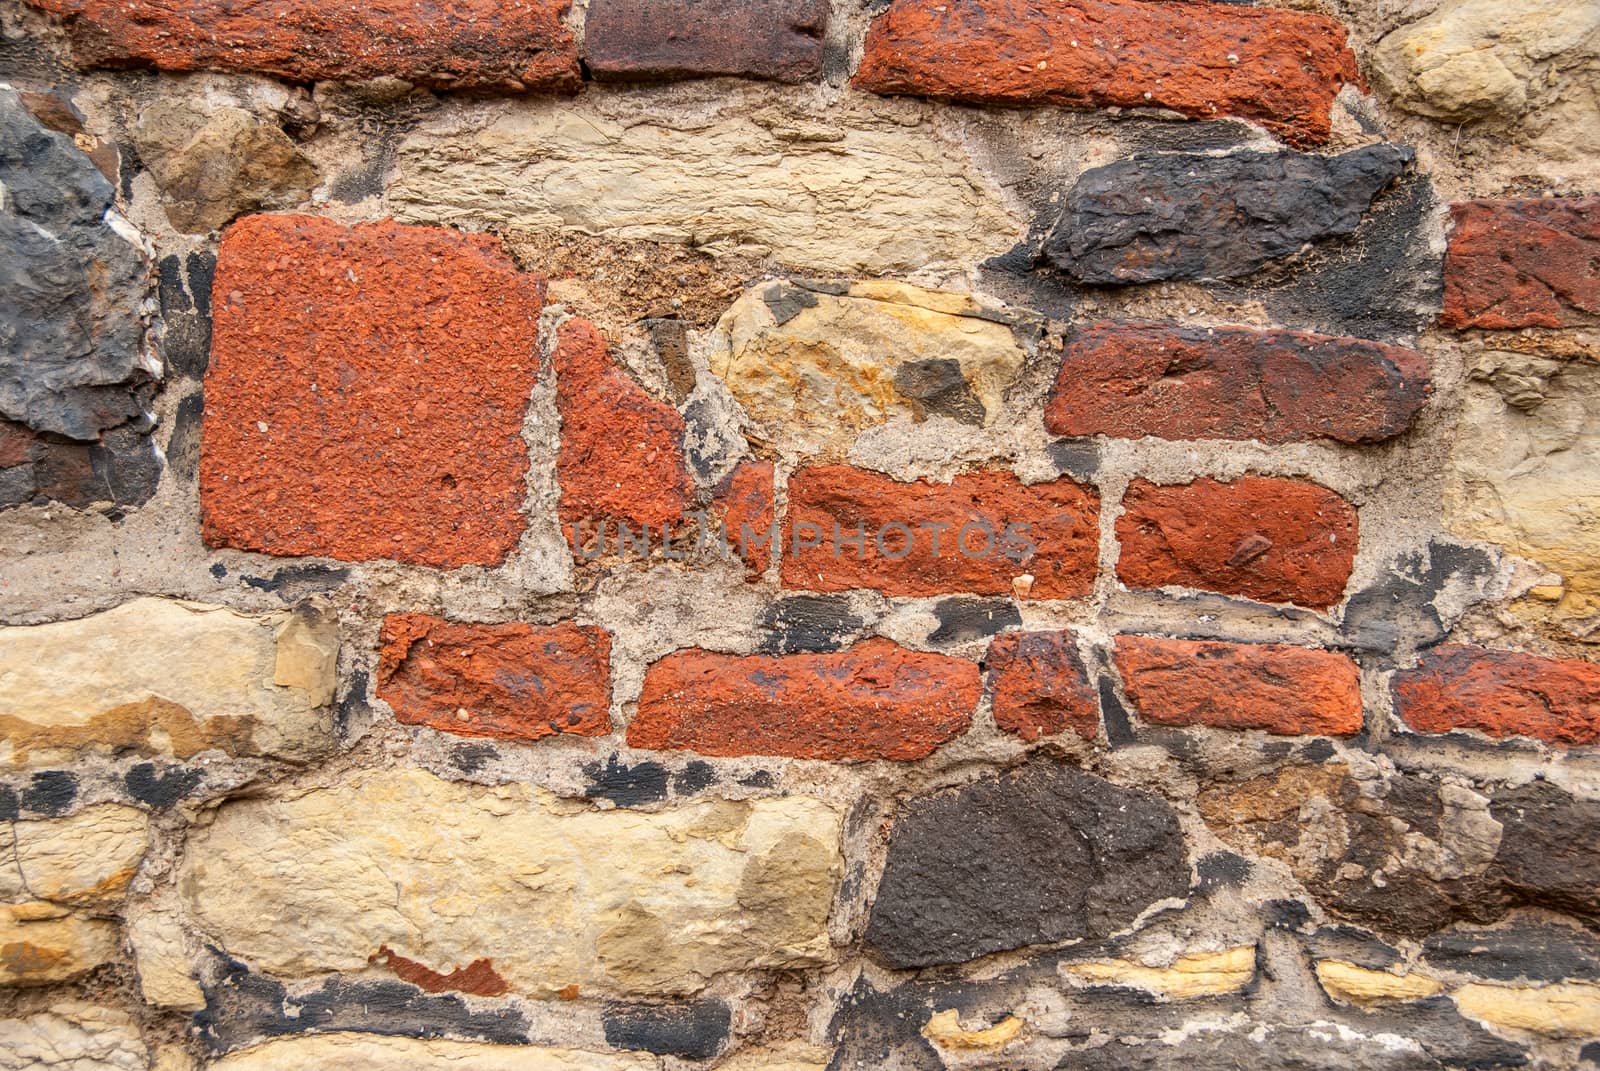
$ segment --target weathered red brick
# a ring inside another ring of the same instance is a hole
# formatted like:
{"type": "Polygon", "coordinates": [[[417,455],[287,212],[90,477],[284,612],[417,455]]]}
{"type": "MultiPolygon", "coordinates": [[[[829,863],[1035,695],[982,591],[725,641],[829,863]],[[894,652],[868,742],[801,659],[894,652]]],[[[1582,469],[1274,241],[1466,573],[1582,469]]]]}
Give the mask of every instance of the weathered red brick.
{"type": "Polygon", "coordinates": [[[739,464],[718,486],[712,505],[709,521],[720,524],[730,552],[739,556],[746,563],[748,579],[757,580],[770,565],[776,536],[773,531],[775,516],[775,468],[770,462],[748,461],[739,464]]]}
{"type": "Polygon", "coordinates": [[[1345,45],[1346,31],[1337,20],[1314,14],[1204,2],[1164,3],[1131,0],[896,0],[872,23],[854,85],[872,91],[975,103],[1092,107],[1165,108],[1198,118],[1238,117],[1256,121],[1294,144],[1320,144],[1329,138],[1331,101],[1345,83],[1361,84],[1355,58],[1345,45]]]}
{"type": "Polygon", "coordinates": [[[1166,725],[1265,730],[1277,734],[1351,735],[1362,728],[1362,704],[1358,667],[1349,658],[1335,653],[1286,645],[1257,645],[1204,641],[1191,641],[1125,635],[1115,638],[1115,663],[1122,678],[1125,694],[1143,721],[1166,725]]]}
{"type": "Polygon", "coordinates": [[[206,382],[199,480],[205,542],[280,555],[320,555],[346,560],[391,559],[441,568],[499,563],[515,547],[523,530],[527,453],[521,432],[538,365],[538,327],[544,280],[518,271],[493,238],[384,222],[348,227],[323,219],[294,215],[256,215],[232,225],[222,239],[213,291],[214,335],[206,382]]]}
{"type": "Polygon", "coordinates": [[[391,705],[399,722],[433,727],[460,735],[532,740],[558,733],[599,736],[609,733],[609,633],[597,627],[566,624],[544,627],[519,623],[497,624],[456,623],[426,614],[405,613],[386,616],[381,629],[376,695],[391,705]]]}
{"type": "Polygon", "coordinates": [[[869,587],[890,595],[923,596],[956,592],[1011,594],[1018,575],[1033,575],[1032,598],[1075,598],[1090,592],[1098,564],[1098,494],[1065,479],[1027,486],[1010,473],[994,471],[959,475],[949,484],[899,482],[878,474],[846,466],[818,466],[797,471],[789,480],[781,576],[784,587],[830,592],[869,587]],[[864,549],[854,542],[856,532],[865,531],[864,549]]]}
{"type": "Polygon", "coordinates": [[[636,714],[626,733],[629,746],[656,749],[685,749],[712,756],[769,755],[823,760],[920,759],[967,728],[980,695],[978,665],[967,660],[907,650],[886,639],[873,638],[837,653],[739,656],[689,648],[669,655],[649,666],[636,714]]]}
{"type": "Polygon", "coordinates": [[[1100,723],[1097,693],[1090,681],[1070,631],[1055,631],[1002,633],[991,642],[985,661],[992,679],[992,712],[997,727],[1029,741],[1071,730],[1087,740],[1095,738],[1100,723]]]}
{"type": "Polygon", "coordinates": [[[378,0],[322,2],[315,0],[144,0],[136,4],[112,0],[28,0],[30,4],[64,18],[78,63],[90,66],[147,67],[176,71],[209,69],[269,74],[295,81],[358,80],[392,76],[435,89],[516,91],[541,90],[578,91],[581,81],[575,39],[562,22],[571,0],[523,0],[510,5],[491,0],[378,0]]]}
{"type": "Polygon", "coordinates": [[[1248,477],[1225,483],[1202,477],[1184,485],[1160,486],[1138,478],[1129,483],[1115,530],[1122,550],[1117,566],[1118,577],[1131,588],[1152,588],[1173,585],[1323,609],[1340,601],[1351,573],[1358,542],[1359,522],[1356,508],[1336,493],[1317,484],[1296,480],[1248,477]]]}
{"type": "Polygon", "coordinates": [[[1600,196],[1475,201],[1451,205],[1453,224],[1445,257],[1443,322],[1450,327],[1505,328],[1578,326],[1600,323],[1600,196]]]}
{"type": "Polygon", "coordinates": [[[591,0],[585,23],[584,60],[599,80],[649,79],[725,75],[744,76],[794,83],[816,79],[822,72],[823,43],[829,11],[829,0],[591,0]]]}
{"type": "Polygon", "coordinates": [[[1264,331],[1241,327],[1197,327],[1172,324],[1104,322],[1077,328],[1068,335],[1064,358],[1044,416],[1050,433],[1067,436],[1104,435],[1120,438],[1233,439],[1278,444],[1324,437],[1347,443],[1372,443],[1391,438],[1410,428],[1431,390],[1428,363],[1421,354],[1406,348],[1369,341],[1291,331],[1264,331]]]}
{"type": "Polygon", "coordinates": [[[500,996],[510,991],[510,985],[494,970],[492,960],[488,958],[475,959],[464,968],[457,968],[447,973],[438,972],[415,960],[399,955],[385,945],[380,945],[378,952],[369,958],[369,964],[387,967],[400,979],[417,986],[428,993],[457,992],[490,997],[500,996]]]}
{"type": "Polygon", "coordinates": [[[1457,729],[1475,730],[1494,737],[1526,736],[1561,745],[1592,745],[1600,743],[1600,665],[1583,660],[1543,658],[1525,654],[1457,645],[1444,645],[1422,653],[1416,668],[1396,673],[1392,685],[1396,712],[1415,731],[1438,734],[1457,729]]]}

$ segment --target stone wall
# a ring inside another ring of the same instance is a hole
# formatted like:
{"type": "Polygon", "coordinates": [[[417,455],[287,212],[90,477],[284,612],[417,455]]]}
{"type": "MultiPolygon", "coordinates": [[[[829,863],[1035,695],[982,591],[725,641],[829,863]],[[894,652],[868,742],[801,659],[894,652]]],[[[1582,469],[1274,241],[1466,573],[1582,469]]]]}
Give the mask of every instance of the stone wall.
{"type": "Polygon", "coordinates": [[[1600,1067],[1600,6],[1586,0],[783,0],[206,0],[0,0],[0,1070],[533,1069],[540,1071],[1600,1067]]]}

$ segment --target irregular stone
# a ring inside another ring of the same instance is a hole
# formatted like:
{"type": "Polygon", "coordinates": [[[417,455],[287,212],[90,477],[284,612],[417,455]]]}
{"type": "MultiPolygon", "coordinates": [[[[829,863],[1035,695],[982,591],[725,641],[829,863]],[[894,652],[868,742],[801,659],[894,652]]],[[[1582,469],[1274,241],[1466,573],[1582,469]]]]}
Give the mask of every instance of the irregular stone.
{"type": "Polygon", "coordinates": [[[390,208],[404,221],[443,223],[462,221],[694,246],[712,253],[763,256],[794,267],[850,276],[960,269],[1002,252],[1015,242],[1022,228],[1004,211],[999,194],[972,167],[964,151],[942,143],[929,127],[898,113],[886,116],[836,108],[812,112],[774,103],[758,90],[707,82],[704,87],[673,87],[674,108],[695,107],[698,118],[685,130],[666,117],[656,92],[646,90],[586,96],[571,104],[527,103],[504,112],[480,130],[462,130],[451,120],[425,125],[401,142],[388,194],[390,208]]]}
{"type": "Polygon", "coordinates": [[[1499,571],[1496,557],[1480,547],[1464,546],[1445,539],[1432,538],[1425,546],[1401,550],[1369,585],[1349,595],[1341,622],[1341,633],[1357,649],[1390,653],[1403,641],[1421,648],[1440,642],[1471,606],[1484,600],[1499,571]]]}
{"type": "Polygon", "coordinates": [[[806,652],[817,653],[841,650],[850,646],[859,638],[867,622],[852,610],[849,597],[842,595],[797,595],[774,600],[763,609],[759,624],[763,631],[759,653],[777,655],[806,652]]]}
{"type": "Polygon", "coordinates": [[[1065,599],[1089,595],[1098,567],[1098,494],[1067,479],[1027,486],[1006,470],[958,474],[947,484],[925,482],[903,483],[867,470],[843,466],[818,466],[801,469],[789,477],[780,578],[785,587],[827,592],[868,588],[890,595],[925,596],[951,593],[1012,594],[1016,577],[1026,574],[1034,578],[1025,594],[1037,599],[1065,599]]]}
{"type": "Polygon", "coordinates": [[[1342,736],[1359,732],[1363,723],[1359,668],[1342,654],[1280,644],[1252,645],[1125,635],[1116,637],[1114,659],[1129,700],[1142,720],[1164,725],[1256,729],[1282,735],[1314,734],[1342,736]]]}
{"type": "Polygon", "coordinates": [[[1600,743],[1600,665],[1580,660],[1547,659],[1520,653],[1446,644],[1421,654],[1417,668],[1398,671],[1391,682],[1396,712],[1414,731],[1436,733],[1468,728],[1498,738],[1520,735],[1569,746],[1600,743]]]}
{"type": "Polygon", "coordinates": [[[7,845],[20,883],[10,888],[5,875],[0,873],[0,895],[10,900],[41,900],[82,908],[109,908],[121,901],[149,845],[148,821],[141,810],[110,803],[87,808],[68,818],[13,822],[8,833],[0,835],[0,845],[7,845]]]}
{"type": "Polygon", "coordinates": [[[770,462],[746,461],[740,463],[717,485],[711,505],[710,521],[720,525],[724,540],[739,554],[746,567],[746,579],[755,582],[770,566],[775,539],[775,468],[770,462]]]}
{"type": "Polygon", "coordinates": [[[875,92],[909,94],[968,103],[1169,109],[1198,119],[1234,116],[1255,120],[1294,144],[1318,144],[1328,140],[1332,99],[1345,83],[1361,84],[1354,55],[1345,46],[1345,28],[1334,19],[1315,14],[1194,2],[1174,10],[1156,10],[1133,0],[1070,0],[1046,8],[1020,0],[896,0],[872,24],[854,86],[875,92]]]}
{"type": "Polygon", "coordinates": [[[39,901],[9,905],[0,904],[0,986],[34,986],[68,982],[115,958],[119,950],[117,926],[111,921],[89,917],[56,905],[39,901]]]}
{"type": "Polygon", "coordinates": [[[1451,996],[1462,1016],[1500,1030],[1524,1032],[1560,1038],[1590,1039],[1600,1035],[1600,985],[1589,983],[1562,983],[1526,988],[1470,983],[1453,990],[1451,996]]]}
{"type": "Polygon", "coordinates": [[[1080,986],[1128,988],[1144,991],[1164,1000],[1185,1000],[1241,992],[1254,980],[1256,972],[1256,949],[1254,945],[1243,945],[1216,952],[1191,953],[1179,956],[1166,966],[1150,966],[1123,959],[1069,961],[1060,965],[1060,974],[1069,982],[1080,986]]]}
{"type": "Polygon", "coordinates": [[[245,212],[291,207],[306,199],[319,180],[317,170],[283,130],[239,107],[223,106],[197,111],[193,100],[158,100],[145,107],[133,132],[140,159],[149,169],[160,191],[167,217],[177,230],[201,234],[219,228],[245,212]]]}
{"type": "Polygon", "coordinates": [[[822,72],[823,44],[830,9],[826,0],[719,0],[710,4],[688,0],[591,0],[585,20],[584,62],[600,81],[734,75],[792,83],[816,80],[822,72]]]}
{"type": "Polygon", "coordinates": [[[718,1065],[718,1071],[826,1071],[832,1054],[829,1049],[800,1042],[787,1042],[771,1048],[757,1049],[746,1048],[739,1050],[727,1060],[718,1065]]]}
{"type": "Polygon", "coordinates": [[[142,903],[131,908],[126,923],[126,937],[134,958],[141,996],[148,1004],[191,1012],[206,1008],[205,994],[195,979],[180,922],[171,914],[142,903]]]}
{"type": "Polygon", "coordinates": [[[671,653],[648,667],[637,712],[628,727],[627,744],[636,748],[685,749],[711,756],[775,755],[817,760],[921,759],[968,728],[980,692],[977,665],[963,659],[906,650],[886,639],[873,637],[839,653],[741,656],[691,649],[671,653]]]}
{"type": "Polygon", "coordinates": [[[490,787],[446,782],[414,768],[363,773],[341,784],[281,799],[238,800],[222,806],[212,826],[192,832],[178,881],[195,926],[221,949],[282,980],[364,969],[379,947],[441,971],[487,957],[514,994],[551,998],[567,987],[649,993],[693,993],[720,971],[815,965],[832,959],[826,924],[840,872],[838,813],[808,797],[698,803],[655,813],[575,809],[519,784],[490,787]],[[315,919],[314,930],[280,925],[282,918],[315,919]],[[525,920],[507,929],[505,918],[525,920]]]}
{"type": "Polygon", "coordinates": [[[1187,894],[1189,869],[1176,815],[1160,797],[1121,787],[1070,767],[1039,762],[911,802],[891,831],[888,856],[865,934],[874,954],[893,967],[908,968],[960,962],[996,951],[1081,938],[1101,938],[1128,926],[1141,912],[1164,899],[1187,894]]]}
{"type": "Polygon", "coordinates": [[[1446,326],[1486,328],[1560,327],[1600,324],[1600,208],[1600,196],[1467,202],[1451,205],[1452,228],[1445,258],[1444,305],[1441,320],[1446,326]]]}
{"type": "Polygon", "coordinates": [[[0,322],[8,325],[0,337],[0,416],[35,430],[86,442],[143,414],[153,376],[150,362],[142,353],[144,328],[139,315],[149,269],[135,233],[113,210],[115,188],[68,136],[46,128],[24,107],[16,91],[0,86],[0,220],[0,322]]]}
{"type": "Polygon", "coordinates": [[[1099,1046],[1074,1051],[1056,1065],[1058,1071],[1191,1071],[1195,1068],[1230,1068],[1242,1071],[1342,1071],[1356,1066],[1366,1071],[1443,1071],[1447,1065],[1431,1057],[1417,1040],[1385,1031],[1368,1034],[1344,1025],[1319,1022],[1305,1025],[1249,1024],[1235,1030],[1221,1024],[1203,1024],[1176,1032],[1172,1038],[1144,1041],[1117,1039],[1099,1046]]]}
{"type": "Polygon", "coordinates": [[[710,365],[772,444],[798,452],[842,460],[860,431],[905,416],[920,421],[937,414],[970,425],[991,426],[1000,413],[1004,393],[1019,372],[1027,355],[1018,333],[1037,335],[1036,327],[1020,331],[1007,321],[1016,317],[960,294],[927,290],[892,282],[856,282],[841,294],[816,291],[778,279],[756,285],[731,306],[718,323],[710,365]]]}
{"type": "MultiPolygon", "coordinates": [[[[294,616],[288,613],[246,615],[220,607],[143,597],[80,620],[0,629],[0,723],[10,764],[35,767],[70,761],[87,754],[132,752],[186,759],[213,748],[235,756],[266,756],[300,763],[325,753],[334,743],[332,712],[313,701],[332,692],[331,664],[329,678],[291,687],[271,683],[279,656],[278,633],[294,616]]],[[[334,622],[321,623],[329,645],[338,643],[334,622]]]]}
{"type": "Polygon", "coordinates": [[[1419,1000],[1438,995],[1445,988],[1440,981],[1419,973],[1400,974],[1360,966],[1336,960],[1318,960],[1314,968],[1319,983],[1327,995],[1334,1000],[1363,1007],[1372,1007],[1389,1003],[1419,1000]]]}
{"type": "Polygon", "coordinates": [[[1327,438],[1352,445],[1385,441],[1409,429],[1430,395],[1428,360],[1414,350],[1364,340],[1290,331],[1263,331],[1240,327],[1190,327],[1176,324],[1096,323],[1070,330],[1063,362],[1045,412],[1046,427],[1053,435],[1254,440],[1272,444],[1327,438]]]}
{"type": "Polygon", "coordinates": [[[581,86],[576,43],[563,22],[570,0],[538,0],[509,7],[487,0],[446,0],[441,4],[422,4],[414,0],[385,0],[330,9],[311,0],[276,0],[269,6],[242,4],[202,8],[166,0],[133,11],[111,0],[28,0],[32,4],[65,20],[76,60],[84,66],[149,67],[173,71],[212,69],[273,75],[293,82],[360,81],[390,77],[441,90],[548,90],[574,92],[581,86]]]}
{"type": "Polygon", "coordinates": [[[1020,611],[1013,600],[1001,598],[976,599],[956,597],[941,600],[933,606],[933,614],[939,625],[927,636],[930,644],[963,644],[993,636],[1007,629],[1020,627],[1022,623],[1020,611]]]}
{"type": "Polygon", "coordinates": [[[719,1000],[704,1000],[694,1002],[666,1004],[612,1002],[603,1007],[603,1025],[607,1043],[616,1049],[645,1051],[692,1060],[704,1060],[715,1056],[727,1041],[731,1023],[731,1012],[727,1004],[719,1000]]]}
{"type": "Polygon", "coordinates": [[[1422,961],[1429,969],[1509,982],[1547,982],[1569,980],[1600,981],[1600,939],[1577,925],[1525,915],[1514,915],[1507,923],[1491,928],[1461,924],[1428,936],[1423,943],[1422,961]]]}
{"type": "Polygon", "coordinates": [[[376,695],[390,704],[401,723],[425,725],[460,735],[532,740],[559,733],[604,737],[610,730],[610,635],[599,627],[564,624],[545,628],[516,623],[498,625],[456,623],[426,614],[390,614],[383,620],[376,695]]]}
{"type": "Polygon", "coordinates": [[[516,545],[525,527],[527,452],[521,430],[538,367],[538,322],[543,300],[543,280],[519,272],[491,237],[378,222],[350,227],[305,215],[257,215],[235,223],[223,236],[217,271],[213,352],[205,381],[206,414],[199,475],[203,534],[207,543],[286,556],[317,555],[346,560],[390,559],[439,568],[499,564],[516,545]]]}
{"type": "Polygon", "coordinates": [[[135,1020],[123,1010],[66,999],[52,1004],[47,1010],[20,1018],[0,1021],[0,1071],[141,1071],[148,1066],[149,1055],[135,1020]]]}
{"type": "Polygon", "coordinates": [[[1493,818],[1503,825],[1504,832],[1495,861],[1506,883],[1524,900],[1554,907],[1593,921],[1600,920],[1600,845],[1591,834],[1600,822],[1600,801],[1580,799],[1553,785],[1536,781],[1495,794],[1490,811],[1493,818]]]}
{"type": "Polygon", "coordinates": [[[572,1049],[531,1047],[524,1045],[499,1045],[434,1038],[391,1037],[367,1033],[337,1032],[276,1039],[227,1055],[208,1064],[208,1071],[276,1071],[291,1067],[304,1071],[354,1071],[358,1068],[406,1068],[412,1071],[457,1071],[468,1066],[475,1071],[654,1071],[659,1065],[654,1057],[643,1053],[595,1053],[572,1049]]]}
{"type": "Polygon", "coordinates": [[[1142,155],[1086,171],[1068,194],[1060,218],[1044,242],[1042,257],[1081,283],[1114,285],[1177,279],[1228,279],[1243,276],[1328,238],[1353,233],[1376,196],[1403,172],[1414,156],[1409,149],[1379,143],[1330,157],[1288,152],[1238,152],[1222,156],[1176,153],[1142,155]]]}
{"type": "Polygon", "coordinates": [[[1009,1016],[991,1026],[978,1029],[967,1029],[961,1025],[957,1009],[951,1008],[934,1014],[923,1027],[921,1034],[938,1049],[945,1050],[991,1052],[1003,1049],[1018,1037],[1026,1025],[1024,1020],[1015,1016],[1009,1016]]]}
{"type": "Polygon", "coordinates": [[[1099,730],[1099,707],[1096,689],[1092,686],[1070,631],[1006,632],[993,640],[984,659],[992,678],[992,712],[997,727],[1031,742],[1042,736],[1073,730],[1084,739],[1094,739],[1099,730]]]}

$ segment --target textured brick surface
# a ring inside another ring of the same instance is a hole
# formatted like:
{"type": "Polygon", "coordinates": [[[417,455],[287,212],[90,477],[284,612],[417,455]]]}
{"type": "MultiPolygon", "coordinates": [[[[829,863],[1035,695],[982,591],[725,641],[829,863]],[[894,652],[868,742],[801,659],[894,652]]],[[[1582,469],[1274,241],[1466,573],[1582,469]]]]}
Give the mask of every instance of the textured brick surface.
{"type": "Polygon", "coordinates": [[[977,664],[965,660],[907,650],[886,639],[875,638],[838,653],[767,656],[726,655],[693,648],[677,652],[651,664],[627,738],[630,747],[685,750],[712,756],[773,755],[812,759],[919,759],[966,729],[980,694],[977,664]]]}
{"type": "Polygon", "coordinates": [[[1115,660],[1127,697],[1143,720],[1163,725],[1265,730],[1277,734],[1351,735],[1362,727],[1362,706],[1357,665],[1341,654],[1278,644],[1253,645],[1180,640],[1124,635],[1115,639],[1115,660]]]}
{"type": "Polygon", "coordinates": [[[1354,444],[1380,442],[1408,430],[1428,398],[1430,382],[1427,360],[1413,349],[1364,340],[1292,331],[1265,331],[1242,327],[1193,327],[1175,324],[1103,322],[1073,329],[1044,417],[1052,434],[1074,436],[1098,434],[1121,438],[1149,436],[1168,439],[1253,439],[1272,444],[1323,438],[1354,444]]]}
{"type": "Polygon", "coordinates": [[[1018,575],[1032,575],[1032,597],[1058,599],[1086,595],[1093,584],[1098,543],[1098,495],[1066,479],[1026,486],[1008,472],[981,472],[957,476],[950,484],[904,483],[867,471],[844,466],[820,466],[799,471],[789,479],[781,577],[785,587],[822,591],[873,588],[886,594],[923,596],[946,593],[1009,594],[1018,575]],[[855,540],[858,531],[866,532],[862,549],[855,540]]]}
{"type": "Polygon", "coordinates": [[[520,433],[538,365],[537,323],[543,299],[543,280],[517,271],[492,238],[384,222],[348,227],[312,217],[263,215],[246,218],[225,232],[215,282],[213,349],[207,375],[199,486],[206,543],[283,555],[320,555],[347,560],[389,559],[442,568],[497,564],[515,547],[523,529],[527,453],[520,433]]]}
{"type": "Polygon", "coordinates": [[[776,537],[773,533],[775,518],[775,467],[769,462],[750,461],[739,464],[717,487],[708,521],[720,524],[727,546],[745,562],[750,579],[757,579],[770,566],[776,537]]]}
{"type": "Polygon", "coordinates": [[[1152,588],[1173,585],[1232,594],[1269,602],[1288,602],[1323,609],[1340,601],[1351,573],[1358,540],[1359,523],[1356,509],[1337,494],[1312,482],[1246,477],[1225,484],[1205,477],[1183,485],[1161,486],[1136,478],[1126,490],[1116,532],[1121,548],[1116,574],[1129,587],[1152,588]]]}
{"type": "Polygon", "coordinates": [[[544,628],[520,623],[496,624],[454,623],[425,613],[389,615],[383,623],[376,695],[391,705],[399,722],[429,726],[461,735],[533,740],[560,732],[599,737],[609,732],[609,636],[602,628],[566,624],[544,628]]]}
{"type": "Polygon", "coordinates": [[[1421,654],[1417,668],[1399,671],[1392,682],[1396,713],[1414,730],[1433,733],[1469,728],[1493,737],[1525,736],[1563,745],[1592,745],[1600,743],[1600,664],[1572,659],[1550,659],[1525,654],[1458,645],[1443,645],[1421,654]]]}
{"type": "Polygon", "coordinates": [[[993,717],[997,726],[1028,741],[1070,730],[1087,739],[1094,739],[1099,727],[1099,706],[1095,688],[1091,685],[1071,632],[1061,631],[1002,633],[991,642],[985,661],[991,675],[993,717]]]}
{"type": "Polygon", "coordinates": [[[647,79],[687,76],[736,75],[786,82],[802,82],[817,78],[822,72],[823,40],[829,14],[828,0],[591,0],[585,23],[584,59],[597,78],[604,80],[647,79]]]}
{"type": "Polygon", "coordinates": [[[1454,327],[1500,328],[1555,327],[1600,323],[1600,196],[1467,202],[1451,205],[1452,228],[1445,260],[1444,324],[1454,327]]]}
{"type": "Polygon", "coordinates": [[[1214,3],[1152,4],[1138,0],[1074,0],[1045,4],[1024,0],[896,0],[872,23],[855,86],[875,92],[909,94],[974,103],[1087,107],[1162,107],[1200,118],[1235,116],[1257,121],[1294,144],[1322,143],[1330,133],[1330,103],[1343,84],[1360,82],[1354,55],[1346,48],[1344,27],[1322,15],[1214,3]]]}

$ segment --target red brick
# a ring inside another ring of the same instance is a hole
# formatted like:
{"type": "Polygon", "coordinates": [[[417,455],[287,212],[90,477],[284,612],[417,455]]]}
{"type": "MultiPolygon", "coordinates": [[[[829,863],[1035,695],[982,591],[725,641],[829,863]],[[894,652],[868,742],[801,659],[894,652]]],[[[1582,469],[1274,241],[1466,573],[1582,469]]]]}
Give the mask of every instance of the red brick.
{"type": "Polygon", "coordinates": [[[1362,728],[1362,703],[1358,668],[1349,658],[1335,653],[1285,645],[1256,645],[1120,636],[1115,639],[1115,663],[1122,678],[1125,694],[1143,721],[1170,726],[1206,726],[1235,729],[1258,729],[1281,735],[1351,735],[1362,728]]]}
{"type": "Polygon", "coordinates": [[[210,69],[268,74],[294,81],[361,80],[390,75],[434,89],[517,91],[534,89],[576,92],[582,84],[574,38],[562,21],[571,0],[523,0],[510,5],[493,0],[334,0],[218,0],[202,4],[187,0],[27,0],[35,6],[64,18],[78,63],[91,66],[148,67],[174,71],[210,69]]]}
{"type": "Polygon", "coordinates": [[[1106,322],[1079,327],[1069,334],[1065,354],[1045,415],[1047,429],[1055,435],[1135,438],[1256,440],[1276,444],[1322,438],[1355,444],[1381,442],[1407,431],[1426,402],[1430,388],[1428,361],[1414,350],[1370,341],[1291,331],[1264,331],[1241,327],[1194,327],[1171,324],[1106,322]]]}
{"type": "Polygon", "coordinates": [[[235,223],[222,238],[213,291],[214,334],[206,387],[199,480],[205,542],[278,555],[320,555],[346,560],[390,559],[440,568],[498,564],[515,547],[526,523],[522,513],[528,459],[521,431],[539,360],[538,325],[544,290],[542,279],[518,271],[493,238],[384,222],[349,227],[304,215],[257,215],[235,223]]]}
{"type": "Polygon", "coordinates": [[[585,22],[584,60],[599,80],[652,79],[692,76],[736,75],[793,83],[817,79],[822,71],[823,43],[829,12],[829,0],[591,0],[585,22]]]}
{"type": "Polygon", "coordinates": [[[750,461],[741,463],[718,485],[708,521],[720,524],[731,553],[741,556],[747,567],[748,580],[757,580],[770,565],[775,539],[773,528],[775,517],[775,467],[769,462],[750,461]]]}
{"type": "Polygon", "coordinates": [[[559,733],[601,737],[609,732],[609,634],[599,627],[565,624],[545,628],[521,623],[497,624],[453,623],[429,614],[391,614],[383,620],[376,695],[391,705],[399,722],[428,726],[460,735],[532,740],[559,733]]]}
{"type": "Polygon", "coordinates": [[[1077,651],[1072,633],[1064,631],[1002,633],[992,641],[985,659],[992,680],[992,710],[996,726],[1030,741],[1072,730],[1085,739],[1095,739],[1099,724],[1098,697],[1077,651]]]}
{"type": "Polygon", "coordinates": [[[1340,601],[1351,573],[1358,542],[1359,521],[1356,509],[1339,495],[1317,484],[1295,480],[1249,477],[1225,483],[1202,477],[1184,485],[1159,486],[1139,478],[1131,482],[1123,498],[1123,513],[1115,524],[1121,552],[1117,567],[1118,577],[1129,587],[1151,589],[1171,585],[1324,609],[1340,601]]]}
{"type": "Polygon", "coordinates": [[[906,483],[848,466],[818,466],[798,471],[789,480],[781,575],[783,586],[830,593],[868,587],[890,595],[923,596],[947,593],[1011,594],[1013,578],[1026,573],[1035,577],[1031,592],[1033,598],[1062,599],[1088,595],[1098,566],[1098,494],[1065,479],[1028,486],[1009,473],[993,471],[959,475],[950,484],[906,483]],[[864,555],[851,542],[835,541],[835,525],[848,538],[860,528],[866,532],[864,555]],[[911,533],[909,549],[901,528],[884,530],[882,554],[875,537],[886,525],[906,525],[911,533]],[[994,532],[992,546],[979,527],[968,528],[963,554],[957,544],[963,527],[971,524],[994,532]],[[795,544],[819,537],[818,545],[797,550],[795,544]],[[1014,524],[1021,535],[1004,535],[1014,524]]]}
{"type": "Polygon", "coordinates": [[[627,744],[639,748],[687,750],[718,757],[765,755],[824,760],[919,759],[967,729],[980,695],[978,667],[971,661],[907,650],[886,639],[872,638],[839,653],[739,656],[692,649],[675,652],[649,666],[636,714],[627,731],[627,744]]]}
{"type": "Polygon", "coordinates": [[[1473,201],[1450,206],[1453,223],[1445,258],[1443,322],[1449,327],[1506,328],[1579,326],[1600,323],[1600,197],[1473,201]]]}
{"type": "Polygon", "coordinates": [[[1423,653],[1416,668],[1397,672],[1392,683],[1396,712],[1415,731],[1438,734],[1457,729],[1475,730],[1493,737],[1526,736],[1561,745],[1592,745],[1600,743],[1600,666],[1588,661],[1549,659],[1525,654],[1446,644],[1423,653]]]}
{"type": "Polygon", "coordinates": [[[408,982],[428,993],[457,992],[489,997],[501,996],[510,991],[510,985],[494,970],[491,958],[481,958],[474,960],[464,968],[456,968],[447,974],[436,971],[419,962],[395,953],[386,945],[380,945],[378,952],[369,958],[369,964],[386,967],[403,981],[408,982]]]}
{"type": "Polygon", "coordinates": [[[1361,83],[1355,59],[1345,45],[1346,31],[1338,21],[1320,15],[1216,3],[1153,3],[1141,0],[896,0],[871,25],[854,85],[870,91],[983,104],[1164,108],[1197,118],[1237,117],[1254,120],[1296,145],[1324,143],[1329,137],[1331,101],[1345,83],[1361,83]]]}

